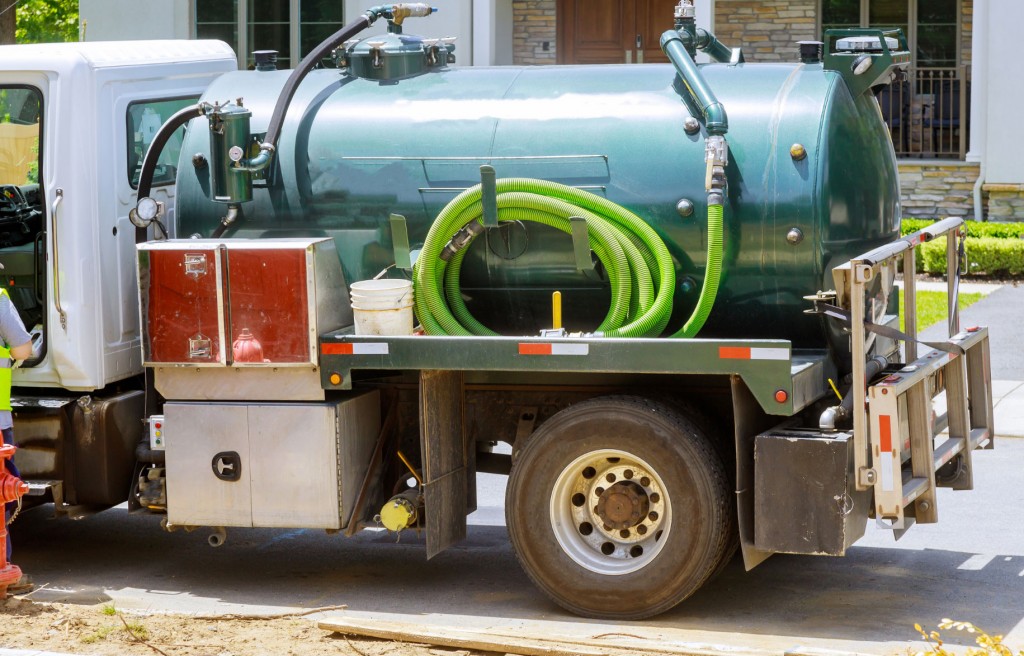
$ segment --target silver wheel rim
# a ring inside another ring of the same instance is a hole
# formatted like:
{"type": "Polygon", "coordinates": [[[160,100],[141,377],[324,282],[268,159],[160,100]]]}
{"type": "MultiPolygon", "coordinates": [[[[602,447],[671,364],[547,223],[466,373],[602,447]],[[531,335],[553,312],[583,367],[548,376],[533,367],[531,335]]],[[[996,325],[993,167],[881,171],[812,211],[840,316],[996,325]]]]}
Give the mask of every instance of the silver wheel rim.
{"type": "Polygon", "coordinates": [[[624,575],[640,570],[656,558],[667,541],[671,524],[671,504],[663,480],[647,462],[625,451],[606,449],[591,452],[577,458],[557,476],[550,499],[550,522],[556,539],[563,550],[574,562],[595,573],[609,575],[624,575]]]}

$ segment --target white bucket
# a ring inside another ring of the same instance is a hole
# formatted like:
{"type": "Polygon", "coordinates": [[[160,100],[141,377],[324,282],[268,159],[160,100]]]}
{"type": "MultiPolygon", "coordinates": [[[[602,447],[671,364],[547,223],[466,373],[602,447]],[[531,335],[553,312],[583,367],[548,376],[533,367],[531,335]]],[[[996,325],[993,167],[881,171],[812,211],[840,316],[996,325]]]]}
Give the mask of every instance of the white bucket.
{"type": "Polygon", "coordinates": [[[351,303],[353,311],[356,335],[378,335],[385,336],[412,335],[414,326],[413,313],[413,283],[407,280],[391,279],[358,281],[351,285],[351,303]]]}

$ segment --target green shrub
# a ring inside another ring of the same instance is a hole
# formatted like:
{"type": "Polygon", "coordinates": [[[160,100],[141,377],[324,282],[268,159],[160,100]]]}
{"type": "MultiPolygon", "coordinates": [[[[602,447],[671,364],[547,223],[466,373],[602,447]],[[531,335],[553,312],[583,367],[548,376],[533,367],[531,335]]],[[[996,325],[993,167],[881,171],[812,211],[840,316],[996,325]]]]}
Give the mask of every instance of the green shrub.
{"type": "MultiPolygon", "coordinates": [[[[966,257],[965,268],[961,275],[1004,275],[1017,276],[1024,275],[1024,240],[1016,239],[1002,239],[991,237],[968,238],[965,242],[965,253],[966,257]]],[[[946,237],[941,237],[918,247],[917,263],[919,271],[935,275],[944,275],[946,271],[946,237]]]]}
{"type": "MultiPolygon", "coordinates": [[[[1018,222],[986,222],[966,221],[967,236],[971,238],[986,237],[1005,239],[1024,239],[1024,223],[1018,222]]],[[[904,218],[901,223],[901,234],[906,235],[917,231],[934,223],[932,220],[920,219],[910,219],[904,218]]]]}
{"type": "MultiPolygon", "coordinates": [[[[1018,276],[1024,275],[1024,222],[1007,223],[966,221],[965,225],[968,238],[965,245],[967,265],[961,275],[995,275],[1018,276]]],[[[945,275],[945,236],[917,247],[916,262],[917,272],[935,275],[945,275]]],[[[923,219],[903,219],[901,223],[901,235],[907,235],[930,225],[935,221],[923,219]]]]}

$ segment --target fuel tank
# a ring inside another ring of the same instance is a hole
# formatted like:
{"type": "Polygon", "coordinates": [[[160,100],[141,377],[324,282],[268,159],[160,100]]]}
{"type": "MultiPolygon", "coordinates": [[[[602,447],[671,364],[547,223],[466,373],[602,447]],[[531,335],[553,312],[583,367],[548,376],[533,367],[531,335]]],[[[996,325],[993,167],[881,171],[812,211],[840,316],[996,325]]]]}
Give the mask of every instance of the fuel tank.
{"type": "MultiPolygon", "coordinates": [[[[301,84],[287,113],[275,160],[243,209],[243,217],[227,237],[333,236],[348,282],[369,279],[394,262],[389,215],[405,216],[414,255],[439,211],[462,190],[480,181],[480,165],[493,165],[498,177],[536,177],[586,189],[623,205],[647,221],[667,243],[677,270],[673,317],[666,332],[674,332],[690,314],[699,295],[706,259],[707,217],[703,128],[689,135],[683,125],[693,112],[671,64],[476,68],[442,68],[399,80],[364,79],[332,68],[313,71],[301,84]]],[[[820,319],[802,313],[810,305],[802,297],[834,286],[830,268],[898,236],[900,209],[897,166],[891,142],[871,91],[854,95],[841,76],[816,63],[706,64],[700,70],[729,115],[724,270],[715,306],[699,337],[788,338],[797,347],[822,348],[829,336],[820,319]]],[[[570,236],[539,224],[505,223],[474,241],[462,267],[462,292],[469,308],[483,323],[505,334],[531,334],[550,325],[550,292],[562,291],[566,329],[592,331],[607,311],[610,293],[603,267],[579,271],[570,236]]],[[[209,168],[197,154],[210,158],[206,119],[197,119],[187,134],[178,171],[177,236],[209,235],[225,213],[225,206],[211,201],[209,168]]],[[[240,99],[252,113],[252,133],[264,133],[288,70],[227,73],[208,88],[203,99],[210,102],[240,99]]]]}

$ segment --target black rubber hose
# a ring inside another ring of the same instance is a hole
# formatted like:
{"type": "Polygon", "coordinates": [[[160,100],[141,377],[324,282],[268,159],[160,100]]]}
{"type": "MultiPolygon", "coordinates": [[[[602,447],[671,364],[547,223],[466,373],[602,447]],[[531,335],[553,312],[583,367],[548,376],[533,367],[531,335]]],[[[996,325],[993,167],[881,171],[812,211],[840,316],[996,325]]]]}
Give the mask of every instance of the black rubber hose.
{"type": "MultiPolygon", "coordinates": [[[[166,121],[157,132],[145,154],[139,180],[137,198],[141,199],[150,196],[153,178],[159,157],[167,143],[176,131],[192,119],[201,115],[200,106],[198,103],[179,110],[166,121]]],[[[136,227],[136,243],[141,243],[147,241],[147,229],[136,227]]]]}
{"type": "Polygon", "coordinates": [[[137,444],[135,452],[136,459],[140,462],[162,466],[165,464],[165,450],[153,450],[149,444],[148,438],[145,438],[137,444]]]}
{"type": "Polygon", "coordinates": [[[276,147],[286,112],[299,85],[309,72],[336,48],[353,37],[373,23],[373,19],[369,16],[364,14],[325,40],[304,57],[288,78],[279,96],[269,123],[266,137],[264,141],[276,147]]]}

